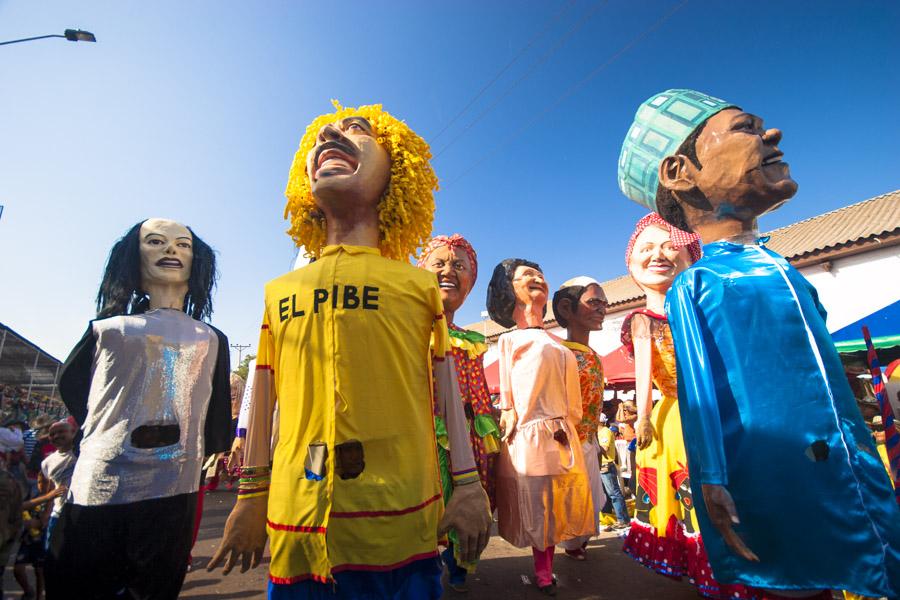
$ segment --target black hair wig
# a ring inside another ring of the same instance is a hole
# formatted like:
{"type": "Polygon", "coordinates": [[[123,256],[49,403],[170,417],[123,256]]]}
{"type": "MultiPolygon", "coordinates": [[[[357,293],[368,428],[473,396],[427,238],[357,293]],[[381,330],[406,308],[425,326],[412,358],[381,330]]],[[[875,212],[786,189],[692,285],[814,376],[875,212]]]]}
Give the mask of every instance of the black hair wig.
{"type": "MultiPolygon", "coordinates": [[[[492,320],[505,327],[513,327],[517,324],[513,319],[513,313],[516,303],[516,299],[512,281],[516,269],[520,266],[525,266],[543,272],[540,266],[536,263],[521,258],[511,258],[503,261],[495,267],[487,291],[487,309],[492,320]]],[[[546,315],[546,306],[544,311],[546,315]]]]}
{"type": "MultiPolygon", "coordinates": [[[[668,223],[686,232],[693,232],[688,224],[682,207],[672,191],[667,189],[660,183],[657,188],[656,199],[657,213],[668,223]]],[[[684,140],[675,153],[686,156],[698,169],[702,168],[696,152],[696,142],[708,121],[704,121],[684,140]]]]}
{"type": "Polygon", "coordinates": [[[589,286],[573,285],[558,290],[553,294],[552,302],[553,314],[558,324],[564,328],[568,328],[568,320],[563,316],[559,310],[559,305],[561,301],[566,299],[570,301],[573,312],[577,311],[581,297],[589,286]]]}
{"type": "MultiPolygon", "coordinates": [[[[149,296],[141,287],[140,230],[144,220],[131,227],[125,235],[116,242],[110,252],[96,300],[97,308],[97,318],[144,313],[149,309],[149,296]]],[[[193,242],[193,258],[190,277],[188,281],[188,289],[182,309],[193,318],[199,320],[209,319],[213,311],[212,294],[217,278],[215,251],[189,228],[193,242]]]]}

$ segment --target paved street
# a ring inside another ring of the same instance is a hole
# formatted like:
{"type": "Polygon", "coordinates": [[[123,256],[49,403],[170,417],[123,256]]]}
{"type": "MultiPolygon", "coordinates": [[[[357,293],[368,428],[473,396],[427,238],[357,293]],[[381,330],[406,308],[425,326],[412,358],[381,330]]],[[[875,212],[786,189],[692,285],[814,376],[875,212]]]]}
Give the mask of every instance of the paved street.
{"type": "MultiPolygon", "coordinates": [[[[559,580],[558,598],[577,600],[694,600],[698,597],[690,585],[673,581],[649,572],[621,552],[621,541],[612,534],[605,533],[590,545],[586,562],[576,562],[557,552],[554,568],[559,580]]],[[[204,568],[218,543],[228,514],[234,501],[234,493],[219,491],[207,495],[200,535],[194,550],[195,568],[187,577],[181,598],[200,599],[265,599],[266,571],[268,560],[256,570],[243,574],[236,571],[224,578],[220,570],[209,574],[204,568]]],[[[546,598],[532,585],[532,561],[530,549],[516,549],[495,535],[491,540],[475,575],[469,577],[469,594],[459,594],[448,589],[444,598],[466,600],[530,599],[546,598]]]]}

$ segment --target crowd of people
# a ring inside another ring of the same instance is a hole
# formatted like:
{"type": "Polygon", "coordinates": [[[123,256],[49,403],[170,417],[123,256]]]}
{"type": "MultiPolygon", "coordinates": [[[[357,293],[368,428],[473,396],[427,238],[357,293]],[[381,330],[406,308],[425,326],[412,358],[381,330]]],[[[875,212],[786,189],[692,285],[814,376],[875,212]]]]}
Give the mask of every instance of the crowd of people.
{"type": "Polygon", "coordinates": [[[209,323],[216,266],[214,251],[188,226],[158,217],[137,222],[112,248],[97,298],[97,313],[63,367],[59,382],[62,398],[81,431],[75,462],[69,425],[55,423],[54,453],[43,460],[48,485],[35,500],[52,498],[44,573],[48,598],[176,598],[185,576],[202,506],[204,469],[237,475],[237,500],[208,569],[256,568],[270,544],[269,599],[344,598],[438,599],[445,568],[450,589],[465,592],[496,519],[500,537],[518,547],[532,549],[536,587],[556,596],[555,552],[585,562],[603,510],[615,516],[607,527],[622,532],[625,552],[664,577],[686,578],[709,598],[831,598],[831,589],[862,597],[900,598],[900,515],[889,478],[848,386],[813,287],[759,237],[756,218],[792,198],[797,188],[777,146],[782,133],[731,103],[692,90],[667,90],[642,103],[626,136],[618,166],[621,192],[652,212],[638,222],[624,253],[629,272],[646,296],[646,305],[626,318],[621,338],[635,358],[636,398],[612,415],[605,413],[603,364],[588,342],[605,318],[608,301],[597,280],[577,274],[552,291],[537,261],[510,257],[492,268],[486,303],[492,319],[509,330],[499,337],[499,415],[492,405],[484,375],[485,338],[453,322],[479,275],[477,252],[462,235],[431,237],[436,180],[426,142],[378,105],[337,109],[314,120],[303,135],[288,178],[286,211],[292,237],[312,262],[267,283],[257,355],[244,392],[229,377],[228,339],[209,323]],[[565,339],[544,329],[550,303],[565,339]],[[792,379],[764,376],[790,363],[792,379]],[[629,481],[620,483],[618,466],[628,466],[629,481]]]}
{"type": "Polygon", "coordinates": [[[36,392],[29,392],[27,388],[22,386],[5,385],[0,381],[0,413],[4,421],[13,418],[29,423],[34,419],[41,416],[47,416],[57,419],[64,419],[67,415],[66,408],[59,398],[36,392]]]}
{"type": "Polygon", "coordinates": [[[76,425],[68,419],[56,420],[47,415],[40,415],[29,424],[14,418],[6,421],[0,429],[0,538],[0,575],[14,556],[13,574],[26,599],[39,599],[43,597],[44,585],[43,567],[49,535],[62,509],[75,461],[74,444],[76,425]]]}

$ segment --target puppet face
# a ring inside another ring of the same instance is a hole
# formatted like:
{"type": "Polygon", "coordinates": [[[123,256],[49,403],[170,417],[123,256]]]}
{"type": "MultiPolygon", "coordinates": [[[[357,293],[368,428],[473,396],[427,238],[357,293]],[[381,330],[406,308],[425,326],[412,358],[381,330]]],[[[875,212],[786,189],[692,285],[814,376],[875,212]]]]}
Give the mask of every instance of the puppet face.
{"type": "Polygon", "coordinates": [[[686,247],[676,249],[671,242],[669,231],[661,227],[649,225],[637,236],[629,261],[629,270],[632,276],[641,288],[658,291],[664,294],[670,287],[676,275],[687,268],[690,264],[690,257],[686,247]]]}
{"type": "Polygon", "coordinates": [[[445,312],[455,313],[465,300],[471,290],[474,283],[474,276],[473,269],[467,254],[463,248],[442,246],[433,250],[428,256],[424,266],[426,270],[437,274],[441,297],[445,312]]]}
{"type": "Polygon", "coordinates": [[[586,287],[577,304],[568,319],[569,324],[590,331],[596,331],[601,329],[608,309],[608,301],[602,288],[598,285],[593,284],[586,287]]]}
{"type": "Polygon", "coordinates": [[[361,202],[368,206],[375,207],[383,194],[390,179],[390,158],[387,150],[378,143],[374,129],[367,119],[360,117],[348,117],[323,126],[319,131],[315,144],[307,156],[307,171],[313,196],[319,208],[326,208],[322,204],[343,203],[350,201],[361,202]]]}
{"type": "Polygon", "coordinates": [[[689,160],[684,164],[689,177],[711,204],[716,215],[722,217],[753,218],[777,208],[796,193],[798,184],[791,178],[788,164],[781,160],[782,153],[777,146],[783,136],[779,129],[765,129],[761,118],[734,108],[723,110],[708,119],[696,142],[696,152],[701,168],[697,169],[689,160]]]}
{"type": "Polygon", "coordinates": [[[185,226],[170,220],[154,218],[144,222],[140,229],[141,280],[144,290],[153,285],[187,284],[190,277],[193,258],[193,236],[185,226]]]}
{"type": "Polygon", "coordinates": [[[548,294],[548,286],[541,271],[524,265],[520,265],[516,269],[513,276],[512,282],[517,304],[526,305],[546,305],[548,294]]]}

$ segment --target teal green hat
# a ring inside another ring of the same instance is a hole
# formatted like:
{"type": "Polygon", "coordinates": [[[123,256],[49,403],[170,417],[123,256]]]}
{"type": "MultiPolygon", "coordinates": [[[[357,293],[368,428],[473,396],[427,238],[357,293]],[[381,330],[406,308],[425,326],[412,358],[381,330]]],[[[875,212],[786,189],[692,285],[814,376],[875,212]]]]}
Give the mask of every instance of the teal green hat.
{"type": "Polygon", "coordinates": [[[716,113],[735,106],[722,100],[696,91],[684,89],[671,89],[653,96],[641,104],[623,143],[618,165],[618,181],[620,189],[630,199],[657,213],[656,195],[659,182],[658,175],[659,165],[664,158],[673,154],[695,129],[716,113]]]}

